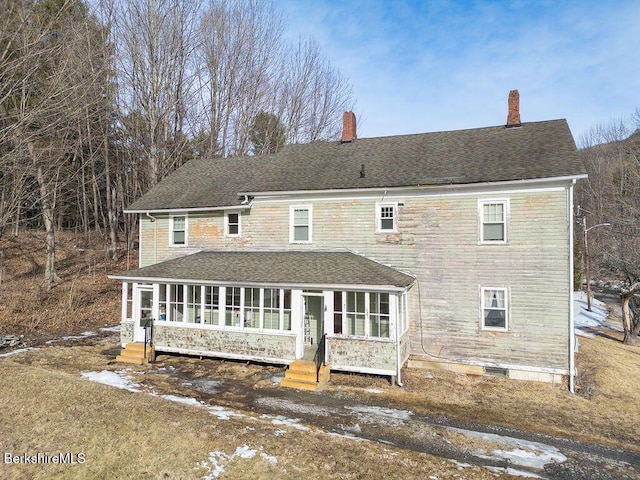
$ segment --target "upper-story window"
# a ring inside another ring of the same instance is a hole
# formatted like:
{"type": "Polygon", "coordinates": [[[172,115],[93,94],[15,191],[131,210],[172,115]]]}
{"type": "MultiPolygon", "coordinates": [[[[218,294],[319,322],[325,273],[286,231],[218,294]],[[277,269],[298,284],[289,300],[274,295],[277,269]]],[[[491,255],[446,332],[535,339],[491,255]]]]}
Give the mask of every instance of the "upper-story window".
{"type": "Polygon", "coordinates": [[[500,244],[507,243],[507,230],[508,200],[481,200],[479,203],[480,229],[480,243],[489,243],[500,244]]]}
{"type": "Polygon", "coordinates": [[[292,206],[290,209],[290,243],[312,243],[312,206],[292,206]]]}
{"type": "Polygon", "coordinates": [[[397,232],[397,203],[378,203],[376,206],[376,231],[382,233],[392,233],[397,232]]]}
{"type": "Polygon", "coordinates": [[[170,216],[170,241],[171,245],[186,245],[187,233],[187,217],[183,215],[170,216]]]}
{"type": "Polygon", "coordinates": [[[481,301],[482,305],[481,328],[484,330],[489,330],[508,331],[508,289],[504,288],[481,288],[481,301]]]}
{"type": "Polygon", "coordinates": [[[240,213],[234,212],[227,212],[225,216],[225,235],[229,237],[235,237],[240,236],[240,213]]]}

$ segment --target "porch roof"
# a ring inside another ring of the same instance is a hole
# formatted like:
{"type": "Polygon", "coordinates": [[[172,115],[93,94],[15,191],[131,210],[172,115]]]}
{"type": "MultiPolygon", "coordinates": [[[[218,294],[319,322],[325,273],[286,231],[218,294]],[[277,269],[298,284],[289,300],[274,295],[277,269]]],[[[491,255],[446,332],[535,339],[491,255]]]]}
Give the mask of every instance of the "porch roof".
{"type": "Polygon", "coordinates": [[[250,252],[230,251],[203,251],[189,255],[109,276],[114,279],[155,283],[171,282],[224,284],[233,285],[268,285],[291,288],[300,287],[323,287],[328,288],[355,287],[385,290],[403,290],[412,284],[414,280],[412,276],[352,252],[340,251],[254,251],[250,252]]]}

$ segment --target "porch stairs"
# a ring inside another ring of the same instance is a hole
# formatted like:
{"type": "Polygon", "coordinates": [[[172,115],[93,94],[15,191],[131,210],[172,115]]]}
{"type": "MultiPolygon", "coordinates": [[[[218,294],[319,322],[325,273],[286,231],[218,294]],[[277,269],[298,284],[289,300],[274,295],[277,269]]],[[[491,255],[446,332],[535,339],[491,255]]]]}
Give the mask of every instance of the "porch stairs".
{"type": "Polygon", "coordinates": [[[127,343],[121,351],[120,355],[116,356],[115,360],[118,362],[129,363],[139,365],[146,365],[152,357],[152,349],[153,347],[147,344],[146,351],[147,356],[145,358],[145,348],[144,343],[141,342],[127,343]]]}
{"type": "Polygon", "coordinates": [[[317,391],[330,381],[330,365],[321,365],[317,382],[316,377],[316,366],[315,362],[301,359],[291,363],[285,372],[285,376],[279,385],[286,387],[313,391],[317,391]]]}

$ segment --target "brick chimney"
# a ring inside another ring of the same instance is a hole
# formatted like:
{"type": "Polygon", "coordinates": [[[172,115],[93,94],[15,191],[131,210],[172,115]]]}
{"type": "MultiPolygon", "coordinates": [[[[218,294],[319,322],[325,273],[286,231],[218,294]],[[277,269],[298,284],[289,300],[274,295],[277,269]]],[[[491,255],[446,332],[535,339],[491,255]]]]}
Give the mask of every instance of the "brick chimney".
{"type": "Polygon", "coordinates": [[[342,143],[353,142],[357,138],[356,131],[356,118],[354,112],[350,111],[345,111],[343,114],[343,126],[342,137],[341,139],[342,143]]]}
{"type": "Polygon", "coordinates": [[[510,90],[508,98],[508,114],[506,127],[517,127],[521,125],[519,106],[519,94],[518,90],[510,90]]]}

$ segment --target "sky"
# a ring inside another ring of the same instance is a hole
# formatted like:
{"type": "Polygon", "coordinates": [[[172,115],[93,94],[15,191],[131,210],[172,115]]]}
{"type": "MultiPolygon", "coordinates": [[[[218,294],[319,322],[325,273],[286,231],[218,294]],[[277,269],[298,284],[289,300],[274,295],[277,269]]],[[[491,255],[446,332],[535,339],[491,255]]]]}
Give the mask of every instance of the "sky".
{"type": "Polygon", "coordinates": [[[286,34],[294,42],[299,36],[315,38],[327,58],[352,84],[355,103],[353,109],[357,117],[357,134],[359,138],[473,128],[506,124],[508,91],[519,89],[521,122],[566,118],[578,144],[596,126],[629,119],[640,105],[640,1],[632,0],[473,1],[453,0],[277,0],[288,22],[286,34]]]}

